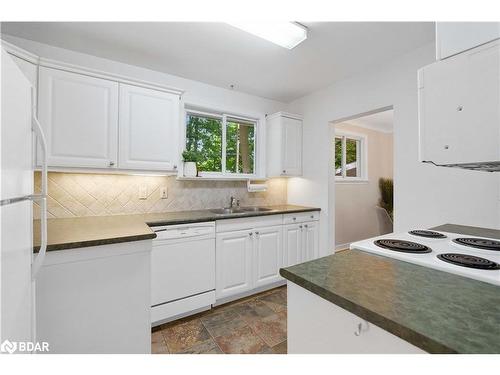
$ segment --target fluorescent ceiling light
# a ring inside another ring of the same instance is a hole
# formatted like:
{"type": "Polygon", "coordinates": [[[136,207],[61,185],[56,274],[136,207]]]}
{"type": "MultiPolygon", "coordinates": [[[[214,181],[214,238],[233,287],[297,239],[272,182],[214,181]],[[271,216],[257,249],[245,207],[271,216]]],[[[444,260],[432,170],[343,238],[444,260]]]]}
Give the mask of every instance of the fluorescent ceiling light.
{"type": "Polygon", "coordinates": [[[292,49],[307,38],[307,28],[295,22],[231,22],[229,24],[235,27],[286,48],[292,49]]]}

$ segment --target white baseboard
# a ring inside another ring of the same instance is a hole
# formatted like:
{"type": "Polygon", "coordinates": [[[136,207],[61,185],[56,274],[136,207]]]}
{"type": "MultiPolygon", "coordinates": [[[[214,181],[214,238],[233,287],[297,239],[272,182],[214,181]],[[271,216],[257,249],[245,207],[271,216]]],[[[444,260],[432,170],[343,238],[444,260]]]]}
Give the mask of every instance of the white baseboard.
{"type": "Polygon", "coordinates": [[[344,244],[340,244],[335,246],[335,252],[346,249],[349,249],[351,243],[346,243],[344,244]]]}

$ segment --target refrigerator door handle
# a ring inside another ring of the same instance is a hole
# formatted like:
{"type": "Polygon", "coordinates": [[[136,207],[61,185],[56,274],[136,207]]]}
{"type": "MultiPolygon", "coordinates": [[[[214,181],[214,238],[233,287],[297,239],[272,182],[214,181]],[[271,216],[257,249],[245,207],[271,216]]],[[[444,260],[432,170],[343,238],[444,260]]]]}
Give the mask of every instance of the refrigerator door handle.
{"type": "Polygon", "coordinates": [[[35,279],[44,261],[47,247],[47,180],[48,176],[47,167],[47,151],[45,135],[36,114],[34,103],[35,103],[35,96],[34,89],[32,89],[33,116],[32,117],[32,127],[36,134],[38,142],[40,143],[41,153],[41,194],[33,197],[34,199],[39,201],[41,209],[41,224],[40,228],[41,232],[40,238],[41,240],[40,245],[40,249],[33,262],[32,267],[32,279],[35,279]]]}

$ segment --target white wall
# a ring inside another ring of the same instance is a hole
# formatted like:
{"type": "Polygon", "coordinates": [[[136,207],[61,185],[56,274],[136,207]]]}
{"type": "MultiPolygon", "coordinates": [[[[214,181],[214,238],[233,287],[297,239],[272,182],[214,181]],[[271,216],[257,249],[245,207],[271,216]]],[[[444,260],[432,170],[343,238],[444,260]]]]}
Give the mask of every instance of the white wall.
{"type": "MultiPolygon", "coordinates": [[[[286,104],[281,102],[218,87],[172,75],[115,61],[56,47],[13,36],[2,34],[2,39],[44,58],[52,59],[99,70],[165,85],[186,91],[183,98],[185,104],[209,109],[213,109],[260,119],[260,124],[265,124],[265,115],[286,109],[286,104]]],[[[259,166],[265,166],[265,147],[262,147],[259,153],[259,166]]],[[[259,131],[259,138],[264,146],[265,131],[259,131]]]]}
{"type": "Polygon", "coordinates": [[[290,103],[288,110],[304,114],[304,177],[292,179],[288,186],[288,203],[318,206],[322,208],[321,227],[321,248],[324,255],[332,250],[335,242],[333,234],[334,220],[330,214],[328,192],[329,186],[329,165],[332,157],[329,153],[329,122],[388,106],[394,106],[394,153],[395,205],[395,231],[404,231],[413,228],[423,228],[444,223],[452,223],[491,227],[498,227],[498,176],[493,174],[436,167],[418,162],[417,69],[434,61],[434,45],[428,45],[413,52],[376,71],[368,72],[337,83],[290,103]]]}

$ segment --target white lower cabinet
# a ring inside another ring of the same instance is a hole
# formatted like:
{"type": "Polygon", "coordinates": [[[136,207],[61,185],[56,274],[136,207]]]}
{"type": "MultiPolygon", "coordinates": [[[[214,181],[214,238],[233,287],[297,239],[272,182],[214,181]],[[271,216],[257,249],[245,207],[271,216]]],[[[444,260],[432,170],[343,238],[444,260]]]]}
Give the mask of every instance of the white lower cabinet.
{"type": "Polygon", "coordinates": [[[227,298],[251,293],[253,290],[258,291],[284,282],[279,273],[280,268],[307,261],[317,258],[319,253],[319,212],[307,212],[294,215],[275,215],[237,219],[221,220],[216,222],[216,298],[218,302],[227,298]]]}
{"type": "Polygon", "coordinates": [[[342,308],[291,282],[287,282],[287,313],[288,354],[400,354],[425,353],[423,350],[342,308]]]}
{"type": "Polygon", "coordinates": [[[255,287],[259,287],[282,280],[279,274],[279,270],[282,265],[282,261],[283,257],[282,252],[283,248],[282,241],[282,226],[280,225],[256,230],[254,236],[254,246],[253,250],[254,254],[254,259],[253,263],[255,267],[254,275],[255,287]]]}
{"type": "Polygon", "coordinates": [[[150,295],[151,287],[151,258],[152,240],[139,241],[105,245],[76,249],[47,252],[44,264],[36,281],[36,330],[37,342],[49,342],[49,353],[58,354],[101,354],[126,353],[149,354],[151,349],[150,295]]]}
{"type": "Polygon", "coordinates": [[[242,230],[216,234],[216,298],[219,299],[242,293],[252,289],[252,263],[253,241],[251,237],[254,233],[250,230],[242,230]]]}
{"type": "Polygon", "coordinates": [[[319,250],[319,226],[317,220],[308,222],[297,224],[289,224],[284,226],[284,249],[283,262],[285,266],[291,266],[295,264],[304,262],[318,258],[319,250]]]}

